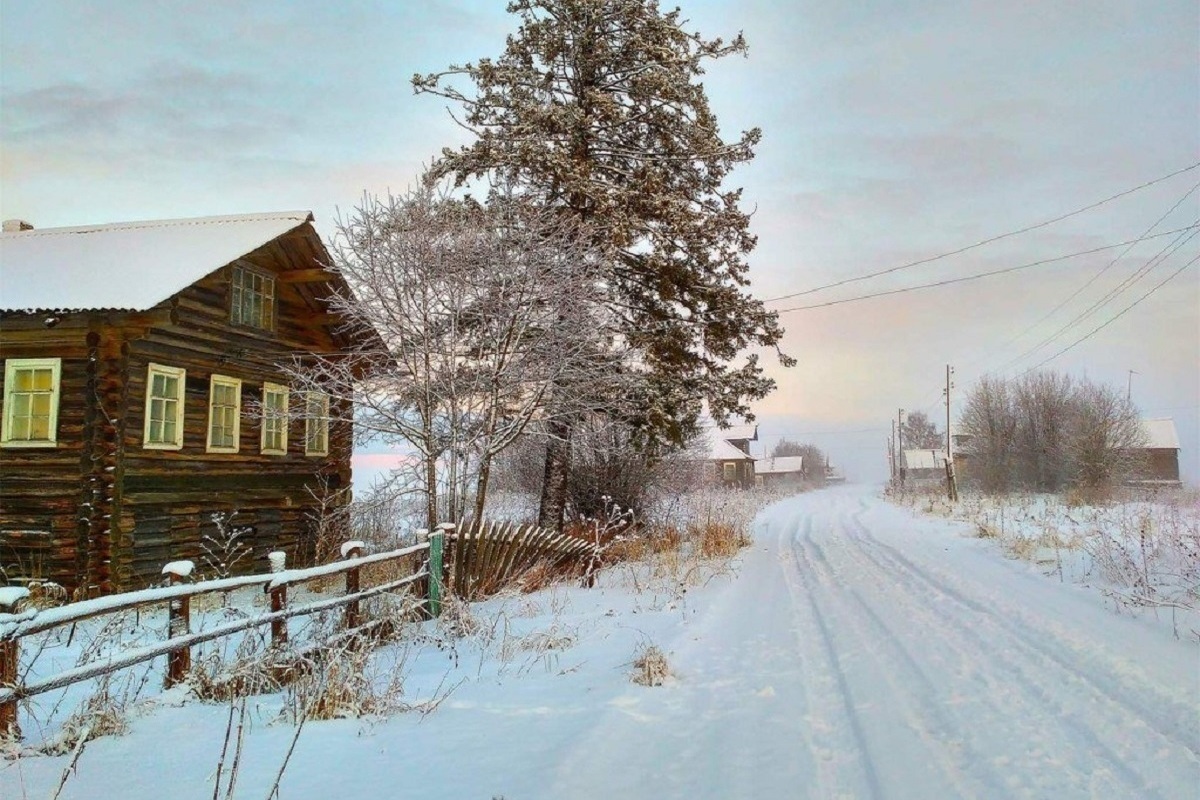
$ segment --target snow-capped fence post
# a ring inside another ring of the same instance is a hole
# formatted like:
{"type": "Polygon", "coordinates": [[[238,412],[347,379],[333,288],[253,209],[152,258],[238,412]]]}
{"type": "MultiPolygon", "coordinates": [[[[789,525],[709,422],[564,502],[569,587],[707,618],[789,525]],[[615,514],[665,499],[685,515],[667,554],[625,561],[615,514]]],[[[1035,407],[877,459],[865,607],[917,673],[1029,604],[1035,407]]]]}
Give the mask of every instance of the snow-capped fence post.
{"type": "MultiPolygon", "coordinates": [[[[358,540],[344,542],[341,549],[343,559],[352,560],[361,557],[364,553],[365,543],[358,540]]],[[[356,566],[346,571],[345,592],[347,596],[357,594],[360,590],[360,568],[356,566]]],[[[345,626],[348,631],[357,627],[359,616],[359,601],[354,601],[346,605],[345,614],[345,626]]]]}
{"type": "MultiPolygon", "coordinates": [[[[0,688],[17,689],[18,673],[18,639],[14,637],[7,639],[0,639],[0,688]]],[[[14,696],[0,704],[0,737],[20,738],[20,731],[17,715],[18,709],[18,696],[14,696]]],[[[18,603],[29,595],[29,591],[22,587],[6,587],[0,590],[0,613],[15,614],[18,603]]]]}
{"type": "MultiPolygon", "coordinates": [[[[190,633],[190,597],[185,596],[168,600],[168,617],[167,638],[172,639],[190,633]]],[[[185,646],[168,653],[166,686],[170,687],[185,680],[191,666],[190,649],[185,646]]],[[[191,576],[194,566],[192,561],[175,561],[165,565],[162,570],[167,586],[181,583],[191,576]]]]}
{"type": "MultiPolygon", "coordinates": [[[[286,645],[288,637],[286,618],[276,618],[271,621],[272,646],[278,648],[286,645]]],[[[287,603],[287,583],[269,588],[272,614],[283,611],[287,603]]],[[[286,553],[282,551],[273,551],[267,555],[272,573],[283,573],[286,568],[286,553]]]]}

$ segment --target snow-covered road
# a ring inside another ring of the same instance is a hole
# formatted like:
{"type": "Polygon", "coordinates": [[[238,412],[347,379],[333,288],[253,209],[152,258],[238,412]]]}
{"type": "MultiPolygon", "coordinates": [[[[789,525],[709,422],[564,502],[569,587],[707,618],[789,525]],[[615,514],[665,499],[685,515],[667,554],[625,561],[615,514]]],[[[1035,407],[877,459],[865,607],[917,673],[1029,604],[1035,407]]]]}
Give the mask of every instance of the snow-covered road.
{"type": "MultiPolygon", "coordinates": [[[[281,798],[589,798],[721,800],[728,798],[915,798],[1196,799],[1200,794],[1200,622],[1194,612],[1177,620],[1182,638],[1174,638],[1169,620],[1119,615],[1093,591],[1048,577],[1029,564],[1005,558],[992,543],[971,537],[966,525],[925,518],[878,498],[878,488],[850,486],[800,495],[772,506],[755,522],[754,541],[738,558],[737,566],[681,594],[678,585],[631,591],[631,566],[608,570],[595,590],[570,587],[490,601],[475,609],[491,644],[468,638],[449,643],[426,627],[427,644],[406,658],[405,699],[418,701],[455,687],[433,713],[314,722],[304,728],[281,785],[281,798]],[[676,677],[664,687],[631,684],[628,667],[636,649],[650,641],[665,651],[676,677]],[[568,643],[548,651],[540,646],[551,638],[568,643]]],[[[209,798],[227,727],[228,707],[191,701],[174,708],[163,702],[135,718],[126,734],[92,741],[68,781],[62,798],[209,798]]],[[[277,722],[280,696],[254,697],[235,797],[265,797],[291,744],[293,725],[277,722]]],[[[70,759],[35,757],[0,764],[0,798],[47,797],[70,759]]]]}
{"type": "Polygon", "coordinates": [[[1142,621],[1119,618],[1084,591],[1060,585],[955,533],[948,524],[914,518],[859,486],[797,496],[763,514],[737,580],[727,586],[670,648],[681,680],[668,691],[607,712],[563,757],[548,797],[722,797],[901,798],[1014,797],[1195,798],[1200,795],[1200,689],[1196,647],[1142,621]]]}

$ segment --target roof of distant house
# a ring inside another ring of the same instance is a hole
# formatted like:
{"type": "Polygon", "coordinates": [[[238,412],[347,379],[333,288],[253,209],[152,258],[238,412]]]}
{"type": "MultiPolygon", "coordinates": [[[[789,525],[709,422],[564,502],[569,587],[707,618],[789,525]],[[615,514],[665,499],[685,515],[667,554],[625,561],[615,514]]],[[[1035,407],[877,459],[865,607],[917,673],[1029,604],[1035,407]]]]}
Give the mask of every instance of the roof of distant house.
{"type": "Polygon", "coordinates": [[[739,440],[744,440],[757,441],[757,424],[753,423],[744,423],[746,424],[734,425],[724,429],[716,429],[713,433],[717,436],[728,441],[739,440]]]}
{"type": "Polygon", "coordinates": [[[1147,441],[1146,448],[1151,449],[1180,449],[1181,445],[1175,425],[1172,418],[1156,418],[1154,419],[1144,419],[1142,423],[1147,435],[1147,441]]]}
{"type": "Polygon", "coordinates": [[[0,233],[0,310],[37,311],[100,310],[145,310],[153,307],[196,281],[313,219],[309,210],[268,213],[130,222],[74,227],[23,230],[0,233]]]}
{"type": "Polygon", "coordinates": [[[907,469],[941,469],[945,467],[946,457],[944,450],[928,449],[905,449],[903,452],[904,464],[907,469]]]}
{"type": "Polygon", "coordinates": [[[740,449],[724,439],[720,438],[714,438],[710,450],[710,460],[718,461],[741,460],[746,460],[753,461],[752,457],[740,449]]]}
{"type": "Polygon", "coordinates": [[[767,458],[756,460],[755,469],[756,474],[782,474],[803,472],[803,456],[785,456],[767,458]]]}

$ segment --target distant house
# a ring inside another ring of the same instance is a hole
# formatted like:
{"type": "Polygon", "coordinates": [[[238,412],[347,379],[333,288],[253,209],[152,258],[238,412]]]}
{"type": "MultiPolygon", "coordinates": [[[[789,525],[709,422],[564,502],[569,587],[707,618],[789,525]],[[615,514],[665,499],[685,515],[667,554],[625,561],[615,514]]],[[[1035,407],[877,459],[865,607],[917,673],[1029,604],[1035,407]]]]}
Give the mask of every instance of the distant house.
{"type": "Polygon", "coordinates": [[[907,449],[902,452],[902,463],[906,480],[922,480],[945,479],[946,455],[945,450],[931,449],[907,449]]]}
{"type": "Polygon", "coordinates": [[[330,259],[306,211],[42,229],[6,222],[0,242],[0,357],[3,369],[0,444],[0,565],[9,577],[43,577],[88,594],[134,589],[158,580],[162,564],[180,558],[200,559],[202,537],[216,532],[213,513],[232,513],[254,555],[240,566],[264,570],[268,551],[280,549],[302,558],[309,552],[318,494],[350,487],[351,430],[330,392],[291,392],[278,365],[300,355],[339,352],[350,344],[324,302],[342,278],[324,269],[330,259]]]}
{"type": "Polygon", "coordinates": [[[755,463],[756,483],[764,487],[793,486],[798,486],[803,483],[805,478],[804,465],[804,458],[800,456],[782,456],[759,459],[755,463]]]}
{"type": "Polygon", "coordinates": [[[746,488],[753,486],[755,482],[755,461],[750,452],[750,441],[757,441],[757,425],[747,424],[710,432],[711,447],[708,460],[717,481],[724,484],[746,488]]]}
{"type": "Polygon", "coordinates": [[[1146,446],[1140,455],[1142,464],[1138,474],[1131,482],[1137,485],[1150,486],[1179,487],[1181,483],[1179,464],[1180,441],[1173,419],[1169,418],[1144,419],[1142,423],[1146,434],[1146,446]]]}

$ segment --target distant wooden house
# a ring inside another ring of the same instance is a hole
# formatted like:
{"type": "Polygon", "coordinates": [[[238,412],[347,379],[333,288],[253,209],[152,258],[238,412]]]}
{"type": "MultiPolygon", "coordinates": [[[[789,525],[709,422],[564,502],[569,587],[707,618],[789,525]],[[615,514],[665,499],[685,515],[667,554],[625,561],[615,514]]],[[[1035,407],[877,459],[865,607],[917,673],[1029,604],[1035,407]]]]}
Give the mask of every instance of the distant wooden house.
{"type": "Polygon", "coordinates": [[[904,470],[905,480],[921,481],[945,479],[946,460],[946,454],[944,450],[934,449],[907,449],[902,452],[902,466],[904,470]]]}
{"type": "Polygon", "coordinates": [[[759,459],[755,463],[756,484],[765,487],[798,487],[804,483],[806,476],[804,465],[804,458],[800,456],[782,456],[759,459]]]}
{"type": "Polygon", "coordinates": [[[42,577],[89,594],[135,589],[157,581],[165,561],[200,557],[202,537],[215,533],[214,513],[238,514],[231,524],[248,529],[243,538],[254,554],[241,568],[265,570],[267,552],[279,548],[303,559],[309,550],[319,495],[350,487],[351,429],[329,394],[291,392],[278,365],[302,354],[335,353],[349,345],[323,300],[342,279],[324,269],[330,259],[306,211],[42,229],[6,222],[0,245],[0,360],[3,364],[2,434],[0,438],[0,565],[10,577],[42,577]]]}
{"type": "Polygon", "coordinates": [[[1181,477],[1179,465],[1180,441],[1173,419],[1169,418],[1154,418],[1141,421],[1146,435],[1146,444],[1142,452],[1138,453],[1140,463],[1138,472],[1131,483],[1142,486],[1181,487],[1181,477]]]}
{"type": "Polygon", "coordinates": [[[750,452],[750,441],[757,441],[757,425],[747,424],[710,432],[710,451],[708,460],[716,480],[722,484],[747,488],[755,484],[755,461],[750,452]]]}

